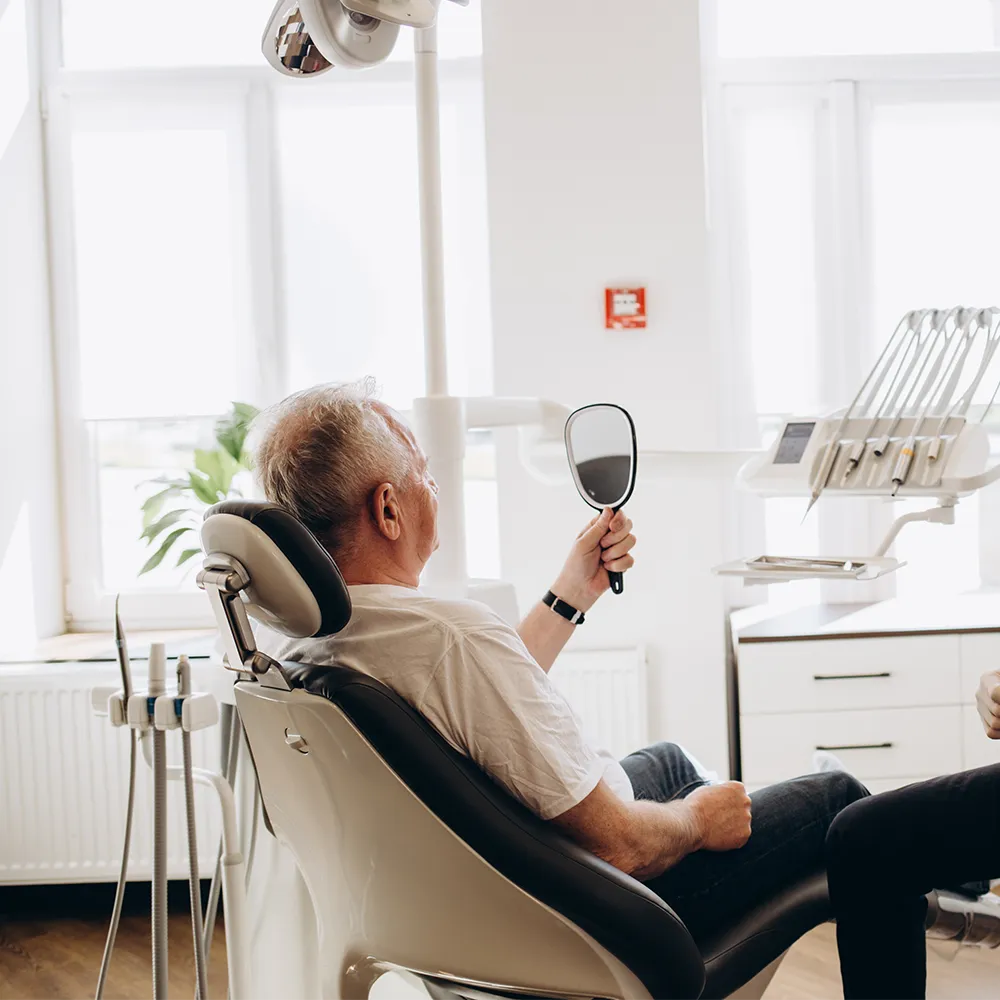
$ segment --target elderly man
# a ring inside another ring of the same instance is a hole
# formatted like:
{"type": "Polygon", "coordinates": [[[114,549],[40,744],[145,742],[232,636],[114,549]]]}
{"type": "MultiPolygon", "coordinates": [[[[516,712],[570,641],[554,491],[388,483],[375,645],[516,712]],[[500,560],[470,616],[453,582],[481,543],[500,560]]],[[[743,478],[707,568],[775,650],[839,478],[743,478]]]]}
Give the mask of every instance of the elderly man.
{"type": "Polygon", "coordinates": [[[288,398],[265,416],[255,466],[267,498],[294,512],[328,548],[349,586],[354,615],[344,631],[329,638],[289,641],[267,651],[283,659],[344,664],[376,676],[410,702],[451,743],[540,816],[613,865],[645,881],[681,915],[697,939],[737,917],[788,884],[822,867],[826,831],[841,809],[868,793],[856,780],[843,772],[814,775],[766,788],[749,797],[740,782],[712,782],[680,747],[662,742],[619,761],[585,741],[573,712],[546,675],[562,648],[609,586],[608,573],[631,569],[635,539],[628,516],[606,510],[584,526],[545,599],[534,606],[516,630],[479,602],[436,599],[419,591],[420,574],[438,543],[436,487],[415,437],[395,413],[374,398],[369,385],[318,386],[288,398]]]}

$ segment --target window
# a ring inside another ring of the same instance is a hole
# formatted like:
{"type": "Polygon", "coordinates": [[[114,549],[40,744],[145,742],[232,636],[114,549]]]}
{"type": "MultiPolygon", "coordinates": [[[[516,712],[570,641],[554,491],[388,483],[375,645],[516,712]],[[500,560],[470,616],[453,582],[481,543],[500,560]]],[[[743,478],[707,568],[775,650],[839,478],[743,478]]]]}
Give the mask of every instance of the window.
{"type": "Polygon", "coordinates": [[[917,303],[994,305],[1000,273],[1000,246],[995,237],[1000,221],[1000,191],[996,183],[996,165],[1000,160],[1000,90],[993,86],[976,87],[976,95],[962,87],[938,86],[931,101],[913,92],[873,89],[865,94],[869,108],[872,245],[875,331],[890,331],[901,316],[917,303]]]}
{"type": "MultiPolygon", "coordinates": [[[[237,400],[263,406],[306,385],[376,375],[386,401],[404,411],[423,390],[422,320],[414,94],[410,71],[392,64],[362,73],[334,70],[307,86],[292,86],[264,64],[258,45],[273,0],[219,0],[207,21],[203,3],[145,0],[130,6],[127,18],[103,0],[62,0],[62,66],[54,69],[46,87],[61,410],[68,546],[68,610],[75,626],[106,625],[115,593],[121,591],[132,625],[185,624],[207,619],[207,604],[194,586],[193,560],[177,566],[184,542],[145,576],[137,573],[152,552],[140,538],[142,502],[159,488],[150,480],[188,474],[198,450],[214,446],[214,422],[237,400]]],[[[487,394],[492,388],[479,9],[444,3],[439,24],[450,389],[461,394],[487,394]]],[[[468,468],[470,573],[495,576],[499,559],[492,435],[470,438],[468,468]]],[[[412,33],[402,29],[393,62],[412,60],[412,33]]]]}
{"type": "Polygon", "coordinates": [[[818,404],[819,390],[817,345],[818,319],[816,241],[816,160],[821,111],[805,94],[802,99],[775,106],[749,106],[733,110],[733,140],[739,145],[742,168],[736,179],[736,196],[743,239],[741,251],[755,265],[748,271],[740,317],[755,362],[753,376],[757,410],[762,413],[809,412],[818,404]]]}
{"type": "MultiPolygon", "coordinates": [[[[713,200],[723,205],[732,293],[728,323],[754,388],[755,409],[762,434],[772,433],[782,416],[829,412],[848,403],[904,313],[924,306],[993,305],[997,298],[1000,250],[994,238],[1000,215],[994,165],[1000,157],[1000,58],[994,55],[1000,27],[1000,2],[981,0],[705,0],[708,50],[718,53],[708,69],[713,200]]],[[[1000,575],[988,562],[998,557],[981,527],[997,515],[995,490],[961,501],[954,526],[908,525],[893,550],[910,564],[903,572],[848,595],[836,584],[815,588],[814,597],[861,600],[969,589],[1000,575]]],[[[769,550],[781,555],[807,551],[841,555],[875,551],[894,516],[930,505],[920,502],[870,506],[858,501],[821,505],[801,529],[802,503],[772,499],[761,506],[769,550]]],[[[771,599],[789,600],[786,589],[771,587],[771,599]]],[[[986,403],[994,387],[982,386],[976,402],[986,403]]]]}
{"type": "MultiPolygon", "coordinates": [[[[387,401],[404,410],[423,392],[422,313],[415,115],[412,88],[365,83],[349,84],[304,96],[287,88],[279,96],[277,118],[285,286],[297,292],[285,297],[289,375],[292,384],[360,377],[376,370],[387,401]],[[309,134],[311,155],[303,159],[298,138],[309,134]]],[[[485,168],[481,110],[474,87],[460,84],[444,89],[441,113],[443,191],[448,292],[447,313],[450,391],[465,395],[489,393],[492,382],[487,285],[485,168]]]]}
{"type": "Polygon", "coordinates": [[[718,52],[721,57],[835,56],[865,54],[943,52],[974,52],[995,48],[997,37],[997,7],[992,0],[718,0],[718,52]]]}

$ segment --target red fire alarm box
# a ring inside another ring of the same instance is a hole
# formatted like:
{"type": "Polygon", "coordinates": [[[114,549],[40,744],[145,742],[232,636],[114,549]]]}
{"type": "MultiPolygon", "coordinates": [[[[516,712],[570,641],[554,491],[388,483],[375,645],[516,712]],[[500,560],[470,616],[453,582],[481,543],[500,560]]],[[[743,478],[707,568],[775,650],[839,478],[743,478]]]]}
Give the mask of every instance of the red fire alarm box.
{"type": "Polygon", "coordinates": [[[647,324],[645,288],[606,288],[606,328],[617,330],[645,328],[647,324]]]}

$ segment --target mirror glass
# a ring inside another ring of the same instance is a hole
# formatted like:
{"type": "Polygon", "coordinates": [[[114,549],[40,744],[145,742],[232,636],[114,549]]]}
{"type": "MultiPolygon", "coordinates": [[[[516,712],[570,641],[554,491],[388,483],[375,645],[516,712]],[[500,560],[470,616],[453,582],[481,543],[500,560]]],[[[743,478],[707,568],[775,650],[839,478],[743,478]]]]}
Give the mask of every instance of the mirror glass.
{"type": "Polygon", "coordinates": [[[594,404],[575,411],[566,422],[565,436],[568,458],[577,488],[586,502],[596,509],[610,507],[616,510],[625,504],[633,490],[636,471],[636,442],[633,422],[626,410],[613,404],[594,404]]]}
{"type": "Polygon", "coordinates": [[[275,58],[283,70],[292,75],[307,75],[320,73],[329,69],[332,65],[319,51],[307,31],[297,4],[291,4],[286,8],[279,3],[265,32],[264,45],[273,45],[275,58]]]}

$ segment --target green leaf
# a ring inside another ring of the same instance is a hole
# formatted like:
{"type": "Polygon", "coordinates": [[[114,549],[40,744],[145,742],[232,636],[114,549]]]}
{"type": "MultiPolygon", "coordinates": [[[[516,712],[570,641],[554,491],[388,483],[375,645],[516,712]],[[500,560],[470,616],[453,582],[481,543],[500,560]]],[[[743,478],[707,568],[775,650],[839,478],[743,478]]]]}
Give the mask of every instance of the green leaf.
{"type": "Polygon", "coordinates": [[[223,477],[222,481],[225,485],[225,491],[228,495],[232,487],[232,482],[235,476],[244,470],[244,466],[230,455],[227,451],[220,449],[217,453],[219,457],[222,470],[223,477]]]}
{"type": "Polygon", "coordinates": [[[195,556],[201,554],[202,550],[201,548],[189,548],[182,552],[176,564],[179,567],[195,556]]]}
{"type": "Polygon", "coordinates": [[[158,516],[168,498],[175,496],[180,492],[180,487],[171,486],[148,497],[142,505],[142,519],[143,529],[148,528],[158,516]]]}
{"type": "Polygon", "coordinates": [[[190,513],[189,511],[182,509],[177,509],[168,512],[160,518],[145,528],[139,538],[144,539],[151,543],[154,538],[164,530],[177,523],[180,518],[190,513]]]}
{"type": "Polygon", "coordinates": [[[195,450],[195,468],[206,476],[209,488],[215,491],[223,499],[228,493],[232,477],[227,471],[232,466],[232,461],[228,454],[220,449],[215,449],[210,451],[199,449],[195,450]]]}
{"type": "Polygon", "coordinates": [[[183,527],[171,532],[163,541],[156,553],[148,559],[139,572],[140,576],[156,568],[162,561],[173,544],[184,534],[193,530],[191,527],[183,527]]]}
{"type": "Polygon", "coordinates": [[[216,440],[221,448],[244,467],[248,467],[248,463],[244,459],[244,447],[250,425],[259,413],[258,409],[250,403],[233,402],[231,412],[216,423],[215,432],[216,440]]]}
{"type": "Polygon", "coordinates": [[[187,479],[181,478],[171,478],[167,476],[160,476],[139,484],[137,487],[151,483],[173,486],[181,489],[189,487],[187,479]]]}
{"type": "Polygon", "coordinates": [[[190,486],[197,498],[206,504],[211,505],[219,501],[220,497],[213,484],[205,476],[193,471],[189,473],[190,486]]]}
{"type": "Polygon", "coordinates": [[[194,453],[195,465],[195,469],[205,474],[210,480],[220,478],[222,471],[221,462],[218,450],[195,449],[194,453]]]}

